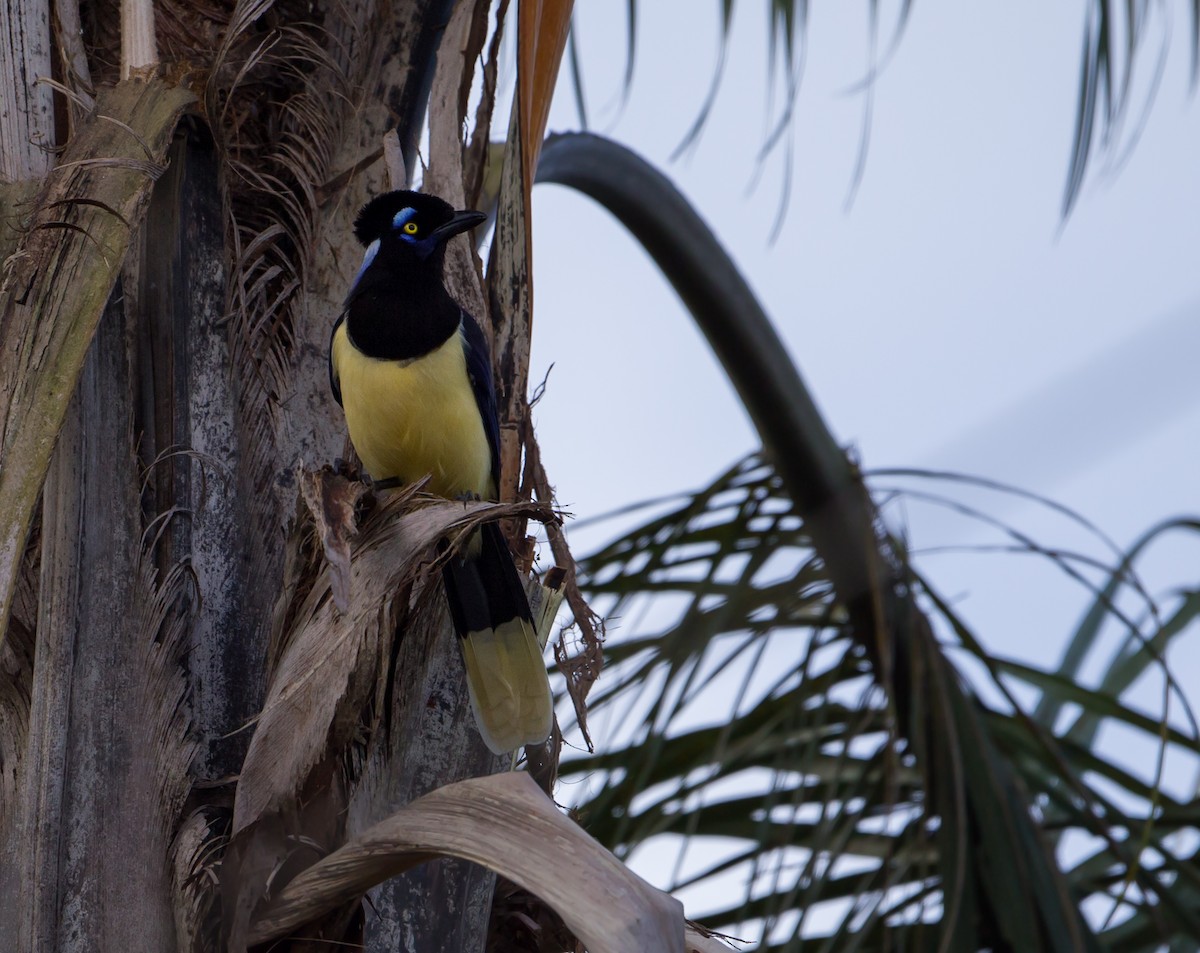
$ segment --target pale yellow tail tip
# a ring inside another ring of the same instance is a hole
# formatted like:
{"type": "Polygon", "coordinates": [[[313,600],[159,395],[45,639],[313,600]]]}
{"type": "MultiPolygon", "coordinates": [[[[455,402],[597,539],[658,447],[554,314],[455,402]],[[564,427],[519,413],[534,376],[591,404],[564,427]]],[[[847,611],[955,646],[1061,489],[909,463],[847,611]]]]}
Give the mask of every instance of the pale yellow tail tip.
{"type": "Polygon", "coordinates": [[[541,650],[531,625],[523,620],[514,620],[496,629],[473,632],[461,641],[467,675],[471,705],[479,732],[490,750],[499,755],[523,746],[543,743],[551,732],[553,712],[548,678],[541,650]]]}

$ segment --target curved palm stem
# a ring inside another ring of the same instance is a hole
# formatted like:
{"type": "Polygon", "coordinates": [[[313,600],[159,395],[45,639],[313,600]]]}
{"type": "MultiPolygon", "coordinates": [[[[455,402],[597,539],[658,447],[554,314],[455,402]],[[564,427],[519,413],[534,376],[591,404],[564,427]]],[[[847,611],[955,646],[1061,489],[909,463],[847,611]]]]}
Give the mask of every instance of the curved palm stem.
{"type": "Polygon", "coordinates": [[[877,513],[857,469],[837,445],[767,315],[712,232],[671,182],[632,151],[594,134],[553,135],[543,147],[537,180],[571,186],[595,199],[620,220],[648,252],[686,304],[735,386],[848,614],[850,633],[869,655],[875,680],[888,695],[894,733],[919,763],[930,808],[941,819],[937,835],[944,885],[943,942],[963,949],[979,918],[1015,948],[1030,950],[1097,950],[1096,938],[1083,919],[1049,850],[1030,818],[1026,797],[987,731],[975,702],[938,644],[929,621],[915,601],[906,564],[893,542],[877,529],[877,513]],[[1005,855],[1009,868],[1001,874],[983,858],[1005,855]]]}
{"type": "Polygon", "coordinates": [[[886,632],[891,600],[882,593],[879,583],[892,576],[875,544],[874,513],[858,473],[830,433],[785,346],[750,287],[704,221],[667,177],[627,148],[591,133],[554,134],[546,140],[538,170],[538,181],[571,186],[595,199],[623,223],[655,261],[694,317],[736,389],[792,499],[805,520],[862,637],[874,654],[875,636],[886,632]]]}

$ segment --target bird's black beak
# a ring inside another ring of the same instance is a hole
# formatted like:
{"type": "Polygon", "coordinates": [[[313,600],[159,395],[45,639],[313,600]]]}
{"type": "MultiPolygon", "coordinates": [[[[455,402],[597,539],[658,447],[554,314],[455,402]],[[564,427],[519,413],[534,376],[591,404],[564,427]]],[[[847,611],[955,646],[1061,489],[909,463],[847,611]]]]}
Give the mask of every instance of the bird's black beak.
{"type": "Polygon", "coordinates": [[[464,210],[455,212],[450,220],[432,231],[430,237],[438,243],[443,243],[459,233],[464,232],[484,222],[487,217],[484,213],[473,210],[464,210]]]}

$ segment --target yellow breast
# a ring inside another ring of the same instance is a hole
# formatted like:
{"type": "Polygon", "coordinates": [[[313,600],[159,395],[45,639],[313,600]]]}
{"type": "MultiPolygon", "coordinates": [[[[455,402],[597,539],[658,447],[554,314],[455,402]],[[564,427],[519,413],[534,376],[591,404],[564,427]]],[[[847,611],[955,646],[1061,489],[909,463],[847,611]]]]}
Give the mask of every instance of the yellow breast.
{"type": "Polygon", "coordinates": [[[332,360],[339,385],[351,442],[370,475],[377,480],[397,477],[407,483],[431,475],[430,492],[452,498],[468,493],[487,498],[496,497],[491,478],[491,451],[468,376],[462,343],[457,333],[433,352],[407,362],[379,360],[364,355],[350,344],[344,322],[337,330],[332,343],[332,360]]]}

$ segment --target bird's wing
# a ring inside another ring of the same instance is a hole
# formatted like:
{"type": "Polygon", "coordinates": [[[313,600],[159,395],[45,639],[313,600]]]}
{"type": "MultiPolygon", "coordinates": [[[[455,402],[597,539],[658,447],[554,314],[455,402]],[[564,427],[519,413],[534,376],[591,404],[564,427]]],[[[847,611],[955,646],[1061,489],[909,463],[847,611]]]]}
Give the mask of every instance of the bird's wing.
{"type": "Polygon", "coordinates": [[[345,313],[343,313],[335,323],[331,331],[329,348],[328,369],[330,385],[332,393],[340,407],[342,404],[342,397],[339,380],[333,358],[333,345],[334,337],[345,319],[345,313]]]}
{"type": "Polygon", "coordinates": [[[499,463],[500,459],[498,415],[490,353],[486,337],[476,321],[470,314],[462,310],[461,332],[463,340],[468,374],[490,448],[492,477],[495,488],[499,490],[499,463]]]}

